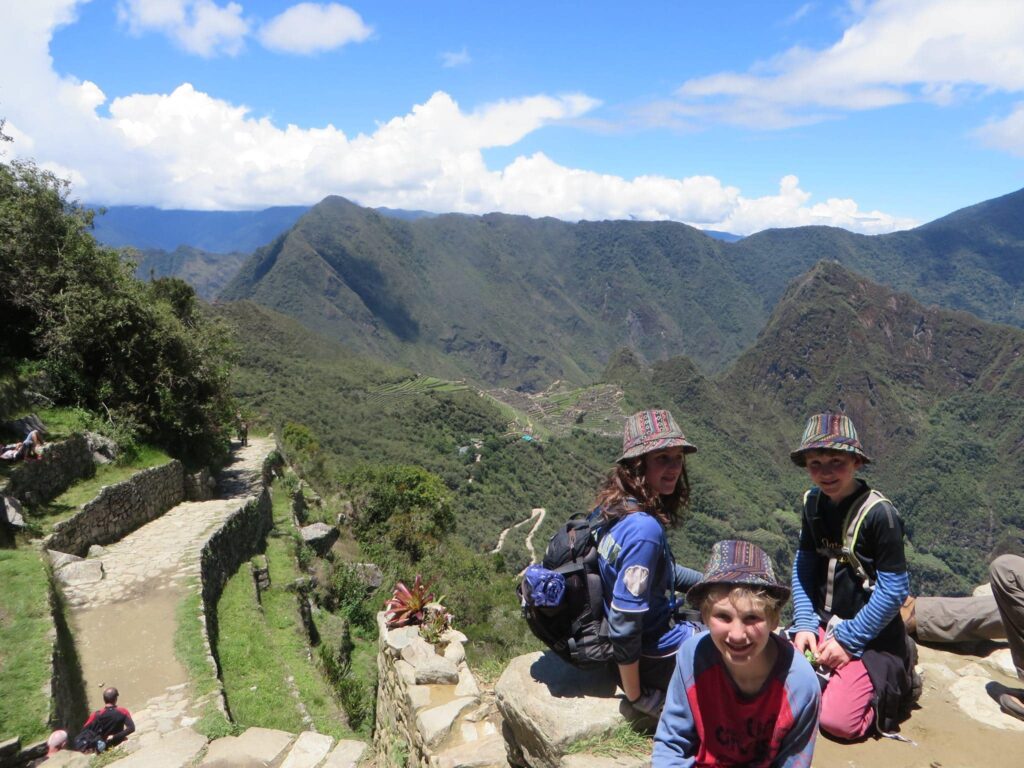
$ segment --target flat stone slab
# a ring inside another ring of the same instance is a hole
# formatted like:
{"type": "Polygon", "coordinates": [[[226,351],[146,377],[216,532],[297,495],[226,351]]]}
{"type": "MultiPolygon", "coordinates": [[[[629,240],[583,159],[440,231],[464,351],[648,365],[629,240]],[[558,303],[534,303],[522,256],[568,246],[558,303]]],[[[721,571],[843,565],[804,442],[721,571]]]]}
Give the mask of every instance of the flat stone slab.
{"type": "Polygon", "coordinates": [[[509,766],[504,739],[499,732],[478,740],[465,742],[437,754],[438,768],[504,768],[509,766]]]}
{"type": "Polygon", "coordinates": [[[354,740],[341,740],[335,747],[321,767],[322,768],[354,768],[359,762],[367,748],[367,744],[363,742],[354,740]]]}
{"type": "Polygon", "coordinates": [[[582,740],[601,737],[627,721],[631,710],[619,693],[616,680],[611,671],[597,670],[581,671],[564,662],[553,653],[536,652],[513,659],[495,685],[496,703],[512,735],[511,740],[521,753],[521,761],[534,768],[559,768],[570,745],[582,740]]]}
{"type": "Polygon", "coordinates": [[[993,682],[990,678],[976,675],[963,676],[951,686],[950,693],[963,713],[977,721],[999,729],[1024,732],[1024,722],[1002,712],[1001,708],[990,692],[991,687],[996,686],[996,691],[1006,687],[993,682]]]}
{"type": "Polygon", "coordinates": [[[229,736],[213,741],[200,765],[209,768],[259,768],[272,765],[284,754],[294,738],[293,734],[277,730],[261,728],[250,728],[238,737],[229,736]]]}
{"type": "Polygon", "coordinates": [[[145,746],[115,763],[120,768],[187,768],[192,765],[196,757],[208,741],[205,737],[189,728],[181,728],[167,734],[157,742],[145,746]]]}
{"type": "Polygon", "coordinates": [[[993,652],[979,662],[980,664],[994,671],[1012,679],[1016,679],[1017,675],[1016,668],[1013,662],[1010,650],[1009,648],[1002,648],[993,652]]]}
{"type": "Polygon", "coordinates": [[[67,750],[63,750],[45,760],[42,764],[46,768],[86,768],[90,761],[90,756],[76,752],[67,750]]]}
{"type": "Polygon", "coordinates": [[[104,567],[101,560],[81,560],[74,562],[69,562],[56,573],[57,579],[67,586],[74,587],[100,582],[104,577],[104,567]]]}
{"type": "Polygon", "coordinates": [[[448,736],[457,717],[463,710],[475,704],[477,699],[469,697],[462,697],[439,706],[419,711],[416,717],[416,726],[424,741],[430,747],[436,747],[448,736]]]}
{"type": "Polygon", "coordinates": [[[53,570],[56,571],[62,568],[69,563],[82,561],[84,558],[68,553],[61,552],[56,550],[47,550],[47,551],[53,570]]]}
{"type": "Polygon", "coordinates": [[[314,768],[324,759],[331,750],[335,740],[331,736],[310,731],[301,733],[282,764],[279,768],[314,768]]]}

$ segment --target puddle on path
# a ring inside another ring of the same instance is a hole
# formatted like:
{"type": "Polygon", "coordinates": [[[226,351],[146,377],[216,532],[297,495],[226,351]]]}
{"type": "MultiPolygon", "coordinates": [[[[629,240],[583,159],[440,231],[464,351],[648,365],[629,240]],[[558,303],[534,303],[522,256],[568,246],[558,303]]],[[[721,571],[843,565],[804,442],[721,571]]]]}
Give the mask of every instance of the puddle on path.
{"type": "Polygon", "coordinates": [[[174,655],[175,614],[178,604],[187,595],[183,589],[165,589],[149,592],[128,601],[71,611],[71,623],[86,685],[90,711],[102,707],[102,690],[108,686],[116,686],[120,693],[120,703],[132,711],[142,709],[148,699],[163,694],[168,686],[188,682],[187,672],[174,655]]]}

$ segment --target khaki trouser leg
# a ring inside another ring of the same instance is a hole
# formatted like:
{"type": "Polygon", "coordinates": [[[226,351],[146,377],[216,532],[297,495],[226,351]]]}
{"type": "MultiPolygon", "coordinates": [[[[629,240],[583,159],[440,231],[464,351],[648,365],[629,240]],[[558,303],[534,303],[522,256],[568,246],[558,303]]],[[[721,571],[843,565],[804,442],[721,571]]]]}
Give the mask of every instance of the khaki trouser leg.
{"type": "Polygon", "coordinates": [[[1024,680],[1024,557],[1013,555],[1003,555],[995,559],[990,566],[990,574],[994,597],[1001,615],[1012,657],[1019,678],[1024,680]]]}
{"type": "Polygon", "coordinates": [[[995,599],[991,594],[974,597],[917,597],[915,601],[916,637],[923,642],[940,643],[957,643],[984,640],[1001,639],[1006,636],[1001,617],[995,599]]]}

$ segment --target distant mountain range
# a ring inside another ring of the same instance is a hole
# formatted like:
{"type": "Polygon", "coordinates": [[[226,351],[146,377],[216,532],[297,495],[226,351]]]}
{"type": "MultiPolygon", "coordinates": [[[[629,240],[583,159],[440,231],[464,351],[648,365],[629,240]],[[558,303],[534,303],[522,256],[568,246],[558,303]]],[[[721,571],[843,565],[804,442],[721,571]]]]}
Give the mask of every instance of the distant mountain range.
{"type": "MultiPolygon", "coordinates": [[[[1024,497],[1018,483],[1024,467],[1024,330],[985,322],[963,312],[927,306],[825,260],[789,285],[754,344],[725,371],[709,376],[682,355],[647,363],[628,347],[613,351],[599,380],[622,390],[621,415],[652,404],[671,408],[700,452],[687,462],[695,493],[685,524],[674,534],[673,547],[681,562],[700,565],[713,541],[734,537],[757,541],[787,568],[799,530],[798,502],[808,480],[788,459],[808,414],[826,409],[844,408],[854,419],[873,461],[864,474],[896,503],[906,523],[914,590],[963,594],[982,578],[989,557],[1024,546],[1024,497]]],[[[368,453],[381,463],[414,460],[446,476],[460,500],[460,534],[481,547],[528,506],[547,505],[552,518],[541,538],[569,513],[583,509],[619,443],[602,429],[591,431],[587,412],[580,411],[572,432],[544,439],[543,458],[533,456],[514,435],[491,445],[473,485],[466,485],[455,447],[503,431],[504,412],[486,405],[499,391],[467,400],[418,387],[411,374],[343,348],[279,314],[247,301],[219,304],[219,310],[236,327],[241,349],[240,394],[272,420],[310,424],[341,468],[362,461],[368,453]],[[514,482],[495,485],[494,466],[516,468],[514,482]]]]}
{"type": "Polygon", "coordinates": [[[483,216],[447,215],[409,220],[392,219],[333,196],[318,204],[273,243],[258,250],[223,291],[222,299],[249,298],[289,315],[356,350],[430,372],[528,390],[541,389],[557,378],[579,383],[591,382],[606,364],[611,350],[626,345],[648,362],[686,353],[706,372],[723,369],[753,343],[789,282],[820,260],[832,260],[927,303],[969,311],[987,320],[1024,325],[1024,190],[960,211],[911,231],[869,237],[834,228],[809,227],[761,232],[733,243],[716,240],[689,226],[668,222],[569,222],[494,214],[483,216]]]}

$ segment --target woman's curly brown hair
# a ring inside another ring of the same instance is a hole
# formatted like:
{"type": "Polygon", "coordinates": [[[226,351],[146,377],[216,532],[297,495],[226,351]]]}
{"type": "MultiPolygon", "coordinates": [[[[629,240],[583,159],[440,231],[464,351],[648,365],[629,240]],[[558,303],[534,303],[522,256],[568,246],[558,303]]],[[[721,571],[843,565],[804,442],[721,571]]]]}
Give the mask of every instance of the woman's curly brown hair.
{"type": "Polygon", "coordinates": [[[598,492],[595,504],[602,508],[602,520],[615,521],[632,511],[639,509],[653,515],[666,527],[674,525],[678,522],[680,510],[688,504],[690,496],[690,486],[686,469],[685,455],[682,464],[682,470],[672,493],[668,495],[661,495],[652,490],[645,481],[645,454],[618,462],[612,469],[598,492]],[[628,499],[635,499],[639,507],[629,505],[628,499]]]}

